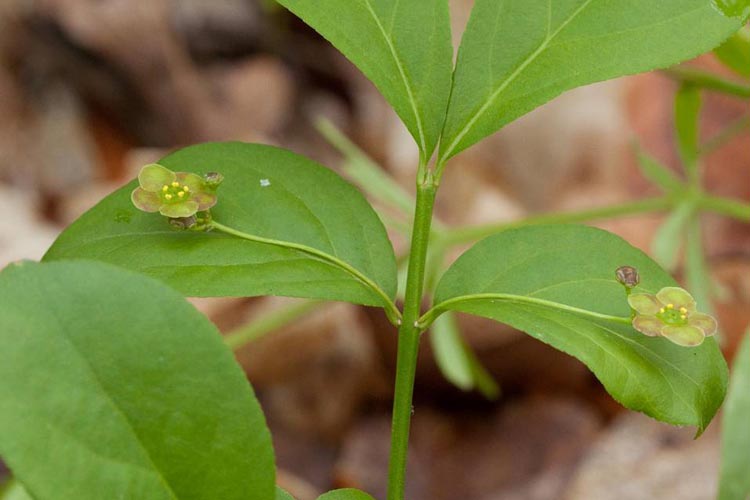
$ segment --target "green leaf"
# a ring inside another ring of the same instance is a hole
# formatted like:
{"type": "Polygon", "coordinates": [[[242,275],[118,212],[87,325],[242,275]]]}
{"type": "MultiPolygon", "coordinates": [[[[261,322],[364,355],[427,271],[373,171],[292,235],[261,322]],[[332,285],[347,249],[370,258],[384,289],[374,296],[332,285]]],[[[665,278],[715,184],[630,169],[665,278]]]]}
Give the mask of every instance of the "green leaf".
{"type": "Polygon", "coordinates": [[[731,37],[724,43],[715,49],[714,53],[720,61],[737,73],[745,77],[750,77],[750,27],[745,26],[731,37]]]}
{"type": "Polygon", "coordinates": [[[294,500],[294,498],[288,493],[279,487],[277,485],[276,492],[276,499],[274,500],[294,500]]]}
{"type": "Polygon", "coordinates": [[[417,142],[423,161],[428,161],[436,146],[444,118],[451,87],[452,53],[448,0],[277,0],[326,38],[364,73],[377,87],[393,107],[417,142]]]}
{"type": "Polygon", "coordinates": [[[130,202],[130,193],[135,186],[134,182],[110,195],[75,222],[60,236],[45,256],[45,260],[84,258],[104,261],[144,273],[164,281],[187,296],[241,296],[278,295],[343,301],[384,307],[396,293],[396,265],[393,250],[381,221],[361,193],[330,170],[291,152],[264,145],[237,143],[210,143],[182,149],[159,162],[172,170],[194,172],[218,171],[226,177],[218,192],[219,201],[212,211],[214,220],[239,231],[293,245],[303,245],[343,262],[374,282],[373,288],[339,266],[294,248],[249,241],[215,231],[208,233],[173,230],[163,217],[138,211],[130,202]]]}
{"type": "Polygon", "coordinates": [[[440,148],[440,164],[512,121],[565,91],[586,84],[672,65],[712,49],[741,27],[739,20],[723,17],[707,0],[631,0],[618,2],[599,0],[476,0],[458,55],[454,84],[440,148]],[[691,38],[685,33],[701,33],[691,38]]]}
{"type": "Polygon", "coordinates": [[[475,389],[479,391],[488,399],[496,399],[500,391],[499,387],[492,377],[481,364],[474,353],[461,336],[455,316],[451,313],[444,313],[434,321],[431,327],[430,340],[436,362],[441,372],[446,379],[459,388],[465,391],[469,391],[475,389]]]}
{"type": "Polygon", "coordinates": [[[688,201],[677,206],[662,224],[655,235],[652,244],[652,252],[656,261],[664,268],[670,270],[674,270],[678,262],[679,254],[684,242],[684,231],[695,210],[694,205],[688,201]]]}
{"type": "Polygon", "coordinates": [[[682,180],[673,172],[667,167],[638,147],[636,150],[639,168],[643,176],[659,187],[664,191],[668,193],[681,190],[684,186],[682,180]]]}
{"type": "Polygon", "coordinates": [[[353,489],[340,489],[333,491],[324,494],[319,497],[318,496],[318,500],[374,500],[373,497],[359,490],[353,489]]]}
{"type": "Polygon", "coordinates": [[[689,84],[683,84],[678,91],[675,98],[675,125],[678,147],[688,178],[698,182],[699,134],[699,117],[701,105],[701,97],[699,88],[689,84]]]}
{"type": "Polygon", "coordinates": [[[639,269],[642,284],[634,290],[651,293],[675,284],[674,280],[643,253],[616,236],[598,229],[582,226],[534,226],[500,233],[483,240],[465,253],[451,266],[437,286],[435,311],[454,310],[485,317],[506,323],[580,360],[592,370],[612,396],[628,408],[643,412],[659,420],[680,425],[695,425],[702,431],[714,416],[725,395],[727,368],[716,342],[710,338],[697,348],[680,347],[663,338],[646,337],[633,329],[629,322],[630,312],[623,287],[615,280],[615,269],[626,264],[639,269]]]}
{"type": "Polygon", "coordinates": [[[750,331],[749,331],[737,352],[733,367],[728,398],[724,410],[722,421],[722,457],[720,475],[719,500],[746,500],[750,495],[750,474],[748,474],[750,461],[750,331]]]}
{"type": "Polygon", "coordinates": [[[1,487],[0,488],[0,500],[34,500],[28,494],[21,484],[15,480],[11,480],[11,481],[1,487]]]}
{"type": "Polygon", "coordinates": [[[274,495],[274,463],[270,437],[259,405],[248,382],[214,326],[175,291],[154,280],[102,263],[80,261],[10,266],[0,273],[0,450],[0,455],[36,500],[98,500],[111,498],[265,500],[274,495]]]}

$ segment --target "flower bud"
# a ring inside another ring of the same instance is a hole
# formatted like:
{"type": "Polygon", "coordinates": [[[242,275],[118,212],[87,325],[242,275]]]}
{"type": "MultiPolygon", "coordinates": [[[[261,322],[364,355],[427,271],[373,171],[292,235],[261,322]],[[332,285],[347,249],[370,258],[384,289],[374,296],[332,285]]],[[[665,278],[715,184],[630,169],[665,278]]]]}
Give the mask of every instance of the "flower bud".
{"type": "Polygon", "coordinates": [[[193,228],[197,224],[196,215],[192,215],[188,217],[173,218],[169,218],[170,225],[177,229],[185,230],[193,228]]]}
{"type": "Polygon", "coordinates": [[[618,282],[627,288],[633,288],[639,284],[640,278],[637,269],[631,266],[622,266],[617,269],[615,274],[618,282]]]}
{"type": "Polygon", "coordinates": [[[221,173],[215,172],[209,172],[204,175],[204,180],[207,187],[214,190],[224,181],[224,177],[221,173]]]}

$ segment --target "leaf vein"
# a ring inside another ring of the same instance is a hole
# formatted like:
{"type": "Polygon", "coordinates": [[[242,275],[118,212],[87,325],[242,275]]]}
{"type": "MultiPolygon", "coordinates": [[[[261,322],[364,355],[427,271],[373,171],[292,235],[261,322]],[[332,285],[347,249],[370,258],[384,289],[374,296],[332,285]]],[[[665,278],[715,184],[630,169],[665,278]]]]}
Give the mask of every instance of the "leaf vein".
{"type": "Polygon", "coordinates": [[[388,34],[374,10],[369,0],[363,0],[370,14],[383,37],[387,45],[398,70],[406,91],[408,99],[415,117],[419,138],[420,148],[425,156],[427,152],[426,140],[422,122],[417,106],[411,83],[406,73],[400,58],[391,38],[388,34]]]}
{"type": "Polygon", "coordinates": [[[471,130],[479,119],[486,113],[505,89],[523,73],[525,69],[539,57],[539,55],[545,51],[553,39],[593,2],[593,0],[587,0],[579,7],[552,33],[545,36],[537,48],[522,62],[516,68],[500,85],[490,96],[490,97],[468,121],[466,125],[462,128],[440,159],[439,163],[443,163],[449,158],[460,142],[471,130]]]}

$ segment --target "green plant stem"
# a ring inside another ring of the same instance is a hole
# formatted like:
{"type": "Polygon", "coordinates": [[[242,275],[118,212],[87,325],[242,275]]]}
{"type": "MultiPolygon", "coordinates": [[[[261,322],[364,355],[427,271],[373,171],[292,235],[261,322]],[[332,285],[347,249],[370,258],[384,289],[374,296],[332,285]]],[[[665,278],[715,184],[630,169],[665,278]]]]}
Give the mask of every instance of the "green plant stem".
{"type": "Polygon", "coordinates": [[[331,255],[317,249],[305,245],[284,241],[271,239],[249,234],[224,225],[216,221],[211,221],[212,228],[230,235],[251,241],[296,250],[312,256],[329,263],[341,269],[349,274],[375,293],[381,298],[383,307],[391,322],[399,325],[401,314],[399,310],[390,298],[376,283],[349,264],[331,255]]]}
{"type": "Polygon", "coordinates": [[[449,230],[442,235],[442,243],[446,245],[453,245],[472,242],[502,231],[533,225],[546,224],[584,222],[607,218],[627,216],[642,213],[669,209],[675,202],[671,196],[662,196],[611,206],[575,212],[543,214],[505,223],[483,225],[449,230]]]}
{"type": "Polygon", "coordinates": [[[312,300],[303,300],[303,301],[282,307],[277,310],[271,311],[256,318],[250,323],[231,332],[224,337],[224,342],[233,350],[237,350],[250,342],[259,338],[292,322],[309,314],[321,306],[324,302],[312,300]]]}
{"type": "Polygon", "coordinates": [[[750,221],[750,204],[723,197],[717,197],[708,195],[704,195],[698,198],[698,206],[708,211],[735,218],[744,221],[750,221]]]}
{"type": "Polygon", "coordinates": [[[425,329],[429,327],[435,319],[452,306],[459,303],[485,300],[498,301],[502,301],[521,304],[531,304],[538,305],[576,314],[603,320],[627,324],[631,323],[632,318],[608,315],[559,303],[533,297],[500,293],[483,293],[456,297],[445,301],[436,305],[429,310],[418,320],[418,324],[421,329],[425,329]]]}
{"type": "Polygon", "coordinates": [[[398,334],[398,348],[393,412],[387,500],[403,500],[404,493],[409,431],[412,412],[412,400],[420,335],[420,330],[416,323],[420,314],[423,291],[427,253],[430,238],[433,207],[437,189],[431,174],[427,172],[424,179],[420,179],[417,189],[417,195],[408,271],[403,317],[398,334]]]}
{"type": "Polygon", "coordinates": [[[684,83],[688,83],[705,89],[745,98],[750,97],[750,86],[742,83],[729,80],[722,78],[710,73],[682,66],[662,70],[662,73],[673,79],[684,83]]]}

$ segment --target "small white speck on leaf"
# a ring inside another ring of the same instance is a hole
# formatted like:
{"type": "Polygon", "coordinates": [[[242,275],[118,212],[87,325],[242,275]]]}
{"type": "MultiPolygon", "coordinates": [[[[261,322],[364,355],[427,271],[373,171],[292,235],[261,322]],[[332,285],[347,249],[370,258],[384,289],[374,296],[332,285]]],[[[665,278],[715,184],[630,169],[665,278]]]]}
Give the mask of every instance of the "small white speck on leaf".
{"type": "Polygon", "coordinates": [[[267,187],[271,185],[271,183],[269,179],[260,179],[260,186],[263,187],[267,187]]]}

